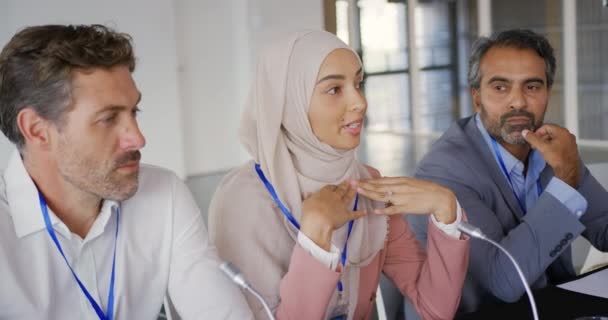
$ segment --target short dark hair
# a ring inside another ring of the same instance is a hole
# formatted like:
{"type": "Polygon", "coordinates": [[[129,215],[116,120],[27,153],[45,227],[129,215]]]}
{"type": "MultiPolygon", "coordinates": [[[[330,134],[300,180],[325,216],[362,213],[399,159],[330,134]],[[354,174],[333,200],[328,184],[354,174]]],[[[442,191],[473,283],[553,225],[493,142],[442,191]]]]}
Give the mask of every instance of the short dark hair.
{"type": "Polygon", "coordinates": [[[58,126],[62,125],[65,113],[71,109],[71,82],[74,69],[109,68],[120,65],[126,65],[132,73],[135,68],[135,59],[130,35],[117,32],[103,25],[45,25],[28,27],[16,33],[0,53],[0,130],[21,150],[25,142],[17,124],[17,115],[24,108],[31,107],[42,117],[52,122],[58,126]]]}
{"type": "Polygon", "coordinates": [[[473,45],[469,60],[468,79],[468,83],[471,88],[479,89],[481,80],[480,63],[482,58],[489,49],[497,47],[503,47],[522,49],[530,49],[535,51],[538,55],[544,59],[546,67],[545,69],[548,87],[552,86],[554,79],[556,67],[556,61],[553,48],[545,37],[530,30],[522,29],[513,29],[496,33],[489,37],[480,37],[473,45]]]}

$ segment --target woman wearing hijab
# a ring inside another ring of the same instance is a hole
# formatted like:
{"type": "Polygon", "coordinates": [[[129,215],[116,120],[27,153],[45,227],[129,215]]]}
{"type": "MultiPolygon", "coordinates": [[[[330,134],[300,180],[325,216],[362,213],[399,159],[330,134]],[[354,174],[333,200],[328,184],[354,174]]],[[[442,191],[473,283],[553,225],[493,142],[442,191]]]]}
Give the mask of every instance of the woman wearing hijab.
{"type": "MultiPolygon", "coordinates": [[[[455,224],[464,217],[452,191],[432,183],[406,178],[394,181],[395,194],[384,186],[362,189],[357,186],[360,180],[380,176],[376,171],[361,164],[354,158],[367,105],[360,86],[363,79],[361,62],[358,55],[332,34],[320,30],[295,33],[269,47],[260,54],[252,91],[243,115],[239,138],[254,160],[229,173],[221,183],[211,202],[209,224],[211,241],[216,245],[221,257],[234,263],[267,301],[278,319],[369,319],[381,272],[385,273],[413,303],[424,319],[452,319],[457,308],[468,262],[468,241],[455,228],[455,224]],[[429,221],[428,254],[423,251],[401,215],[384,214],[386,204],[390,205],[391,197],[409,205],[407,213],[418,214],[432,213],[429,221]]],[[[249,295],[248,302],[258,319],[266,319],[262,305],[249,295]]]]}

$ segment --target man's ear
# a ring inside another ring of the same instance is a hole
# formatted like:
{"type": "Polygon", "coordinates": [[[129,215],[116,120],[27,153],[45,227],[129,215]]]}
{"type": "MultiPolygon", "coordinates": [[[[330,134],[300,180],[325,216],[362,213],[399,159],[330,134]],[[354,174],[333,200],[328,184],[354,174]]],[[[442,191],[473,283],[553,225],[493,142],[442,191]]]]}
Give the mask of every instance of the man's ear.
{"type": "Polygon", "coordinates": [[[31,107],[26,107],[19,112],[17,116],[17,124],[21,133],[24,138],[25,145],[46,149],[50,146],[49,121],[43,118],[31,107]]]}
{"type": "Polygon", "coordinates": [[[473,101],[473,102],[475,109],[476,112],[480,112],[481,107],[480,94],[479,89],[471,88],[471,94],[473,101]]]}

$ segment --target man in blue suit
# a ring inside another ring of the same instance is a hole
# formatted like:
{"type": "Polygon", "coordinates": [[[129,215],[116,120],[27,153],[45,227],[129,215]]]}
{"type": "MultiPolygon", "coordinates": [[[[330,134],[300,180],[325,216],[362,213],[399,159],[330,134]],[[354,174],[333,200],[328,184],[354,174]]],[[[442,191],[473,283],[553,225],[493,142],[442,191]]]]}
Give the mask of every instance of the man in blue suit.
{"type": "MultiPolygon", "coordinates": [[[[579,157],[575,136],[566,129],[555,124],[543,124],[554,78],[556,65],[552,47],[544,37],[527,30],[509,30],[478,40],[473,48],[469,63],[468,79],[477,113],[470,117],[459,120],[439,139],[421,162],[416,172],[416,177],[439,183],[453,190],[467,214],[469,222],[481,228],[483,232],[513,254],[533,288],[539,288],[565,280],[575,275],[572,264],[570,244],[580,233],[601,251],[608,251],[608,193],[590,173],[579,157]]],[[[470,263],[461,303],[461,312],[475,311],[482,304],[499,301],[512,302],[521,298],[525,291],[514,267],[503,252],[485,242],[474,239],[471,243],[470,263]]],[[[427,217],[410,214],[408,221],[422,244],[426,243],[427,217]]]]}

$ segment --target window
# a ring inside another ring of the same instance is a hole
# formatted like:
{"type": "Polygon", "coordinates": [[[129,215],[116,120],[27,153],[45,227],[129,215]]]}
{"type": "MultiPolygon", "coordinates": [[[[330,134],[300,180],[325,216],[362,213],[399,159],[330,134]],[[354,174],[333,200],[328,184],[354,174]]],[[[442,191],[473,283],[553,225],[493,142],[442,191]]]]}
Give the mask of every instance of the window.
{"type": "Polygon", "coordinates": [[[606,53],[608,49],[608,7],[603,6],[601,1],[595,0],[577,0],[576,5],[577,65],[578,75],[578,118],[579,137],[583,139],[596,140],[608,140],[608,57],[606,53]]]}
{"type": "Polygon", "coordinates": [[[366,75],[365,89],[369,107],[367,123],[368,129],[373,131],[410,132],[416,120],[418,129],[425,132],[442,132],[459,116],[459,102],[458,93],[460,89],[457,63],[456,4],[451,1],[425,1],[417,6],[415,10],[416,31],[415,38],[418,61],[416,61],[418,76],[416,85],[419,91],[418,106],[413,107],[410,78],[410,67],[408,23],[408,8],[405,2],[378,0],[365,0],[353,1],[337,0],[336,5],[337,35],[347,42],[352,35],[357,34],[361,45],[359,49],[363,62],[366,75]],[[359,18],[358,30],[349,30],[349,10],[355,9],[351,13],[359,18]],[[418,120],[412,117],[414,107],[419,115],[418,120]],[[349,8],[349,4],[357,2],[356,8],[349,8]]]}
{"type": "Polygon", "coordinates": [[[366,92],[368,99],[368,128],[372,131],[407,132],[443,132],[457,118],[471,114],[473,110],[466,78],[470,48],[478,34],[514,28],[527,28],[546,36],[554,47],[557,61],[557,70],[545,121],[566,126],[579,137],[579,145],[608,146],[608,54],[608,0],[541,0],[537,1],[521,0],[500,1],[464,0],[453,1],[441,0],[415,0],[414,14],[408,14],[410,0],[336,0],[338,34],[343,40],[356,39],[366,73],[366,92]],[[408,31],[408,19],[414,16],[414,32],[408,31]],[[416,54],[411,56],[410,43],[415,43],[416,54]],[[354,17],[358,23],[349,23],[349,17],[354,17]]]}

